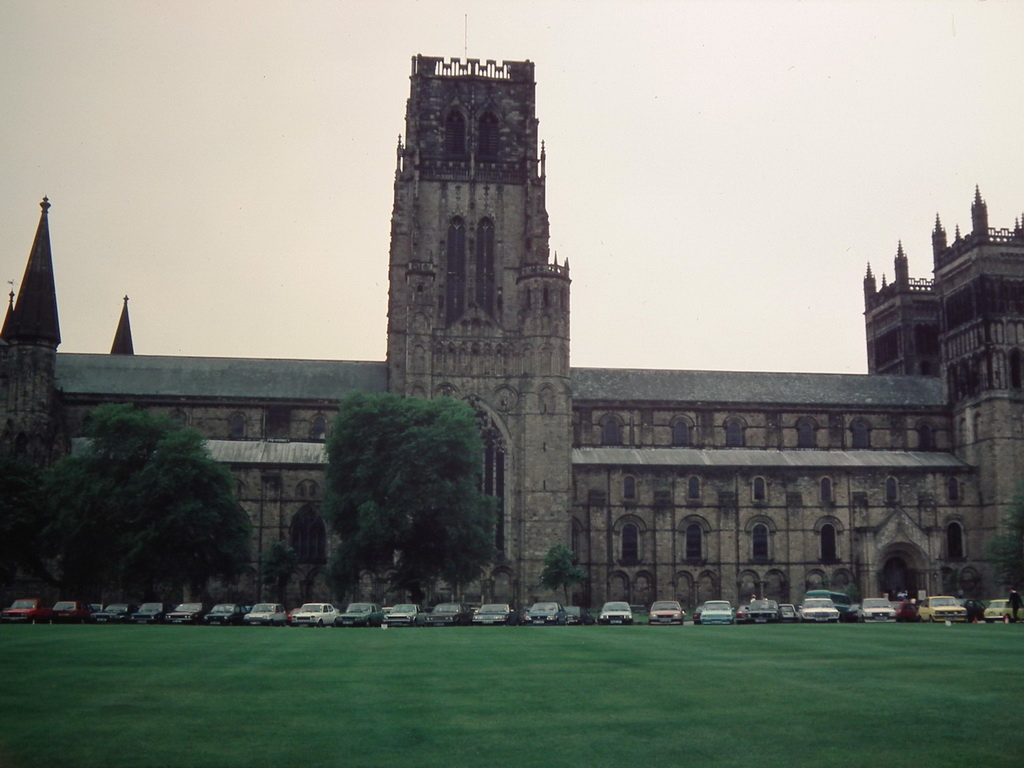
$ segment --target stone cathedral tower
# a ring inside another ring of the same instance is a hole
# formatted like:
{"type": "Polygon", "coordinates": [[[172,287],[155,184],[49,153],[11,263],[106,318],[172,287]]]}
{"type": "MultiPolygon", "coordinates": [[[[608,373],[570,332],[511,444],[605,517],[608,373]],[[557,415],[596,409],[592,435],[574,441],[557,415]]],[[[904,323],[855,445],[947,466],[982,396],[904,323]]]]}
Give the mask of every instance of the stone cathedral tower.
{"type": "Polygon", "coordinates": [[[477,409],[485,439],[485,489],[499,499],[494,562],[481,590],[489,599],[525,602],[540,592],[537,583],[545,552],[556,543],[568,544],[571,455],[569,344],[569,269],[550,256],[543,148],[539,147],[533,63],[461,61],[419,56],[413,58],[404,143],[399,141],[391,232],[387,367],[389,390],[400,395],[423,397],[447,396],[467,401],[477,409]]]}

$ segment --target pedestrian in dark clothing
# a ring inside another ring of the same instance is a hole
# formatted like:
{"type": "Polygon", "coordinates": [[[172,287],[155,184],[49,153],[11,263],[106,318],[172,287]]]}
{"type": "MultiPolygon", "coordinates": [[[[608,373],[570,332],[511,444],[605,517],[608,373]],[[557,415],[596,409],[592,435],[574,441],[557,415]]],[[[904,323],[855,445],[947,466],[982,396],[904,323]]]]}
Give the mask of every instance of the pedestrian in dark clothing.
{"type": "Polygon", "coordinates": [[[1019,620],[1018,615],[1022,605],[1022,599],[1020,594],[1015,589],[1011,589],[1009,595],[1008,604],[1010,609],[1011,621],[1016,622],[1019,620]]]}

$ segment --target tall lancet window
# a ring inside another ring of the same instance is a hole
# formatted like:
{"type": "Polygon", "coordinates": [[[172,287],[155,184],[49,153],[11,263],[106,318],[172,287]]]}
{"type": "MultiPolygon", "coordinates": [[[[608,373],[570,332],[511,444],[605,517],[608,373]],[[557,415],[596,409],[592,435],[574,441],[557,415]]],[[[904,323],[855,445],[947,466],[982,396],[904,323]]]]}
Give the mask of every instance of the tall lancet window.
{"type": "Polygon", "coordinates": [[[494,224],[490,219],[484,218],[478,224],[476,236],[476,303],[483,310],[493,315],[495,299],[495,286],[494,245],[495,241],[494,224]]]}
{"type": "Polygon", "coordinates": [[[466,249],[466,240],[465,223],[460,217],[456,217],[451,220],[448,228],[446,248],[446,325],[450,326],[461,317],[465,309],[466,249]]]}
{"type": "Polygon", "coordinates": [[[450,157],[464,157],[466,149],[466,129],[464,116],[457,109],[453,109],[447,116],[445,123],[444,144],[446,154],[450,157]]]}
{"type": "Polygon", "coordinates": [[[499,153],[499,122],[493,113],[487,112],[479,118],[478,129],[478,157],[482,160],[496,160],[499,153]]]}
{"type": "Polygon", "coordinates": [[[495,498],[496,523],[495,528],[495,548],[500,554],[505,552],[506,539],[504,498],[505,494],[505,454],[504,445],[501,434],[497,427],[488,418],[488,423],[482,431],[484,446],[482,489],[485,494],[495,498]]]}

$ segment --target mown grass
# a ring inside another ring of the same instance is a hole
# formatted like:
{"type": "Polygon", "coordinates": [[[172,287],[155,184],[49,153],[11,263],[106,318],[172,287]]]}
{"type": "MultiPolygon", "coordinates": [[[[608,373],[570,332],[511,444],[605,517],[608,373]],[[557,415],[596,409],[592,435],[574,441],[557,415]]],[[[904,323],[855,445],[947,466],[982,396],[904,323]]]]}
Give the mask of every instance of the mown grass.
{"type": "Polygon", "coordinates": [[[374,630],[172,627],[0,626],[0,767],[5,768],[348,766],[444,767],[465,766],[746,766],[1019,766],[1021,749],[1013,745],[1022,720],[1024,626],[842,625],[838,626],[481,628],[374,630]]]}

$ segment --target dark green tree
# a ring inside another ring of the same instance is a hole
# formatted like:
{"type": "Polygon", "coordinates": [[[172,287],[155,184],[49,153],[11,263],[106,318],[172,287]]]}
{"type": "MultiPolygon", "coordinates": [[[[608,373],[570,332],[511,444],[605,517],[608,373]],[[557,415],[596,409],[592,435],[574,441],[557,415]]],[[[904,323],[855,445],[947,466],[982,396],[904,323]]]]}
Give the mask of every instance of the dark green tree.
{"type": "Polygon", "coordinates": [[[569,591],[571,587],[583,582],[588,575],[585,569],[578,565],[575,555],[571,549],[560,544],[550,548],[545,557],[545,566],[540,575],[540,585],[551,590],[564,589],[565,604],[570,604],[569,591]]]}
{"type": "Polygon", "coordinates": [[[296,551],[285,542],[279,540],[264,552],[261,559],[261,577],[263,585],[273,588],[277,602],[284,603],[287,586],[297,570],[298,564],[298,556],[296,551]]]}
{"type": "Polygon", "coordinates": [[[60,461],[46,473],[45,490],[54,515],[49,532],[56,545],[61,583],[66,589],[80,594],[106,586],[116,586],[149,598],[162,594],[177,594],[186,588],[198,593],[215,577],[230,581],[242,573],[250,559],[250,522],[235,500],[230,472],[210,457],[201,435],[168,419],[124,405],[107,404],[90,413],[85,432],[88,442],[74,455],[60,461]]]}
{"type": "Polygon", "coordinates": [[[1024,483],[1018,487],[1013,500],[1005,513],[1000,533],[992,540],[988,548],[988,557],[998,577],[1006,587],[1019,589],[1024,587],[1024,483]]]}
{"type": "Polygon", "coordinates": [[[49,523],[46,507],[43,502],[41,470],[27,460],[4,453],[0,458],[0,584],[10,583],[19,571],[47,580],[53,580],[46,566],[47,560],[52,553],[43,534],[49,523]]]}
{"type": "Polygon", "coordinates": [[[474,413],[467,405],[445,398],[430,400],[384,395],[354,394],[342,403],[327,444],[328,462],[324,508],[333,530],[341,540],[332,562],[331,572],[338,595],[349,593],[363,571],[391,574],[392,587],[420,596],[440,578],[455,588],[478,577],[482,567],[494,558],[494,502],[479,490],[483,447],[474,413]]]}

